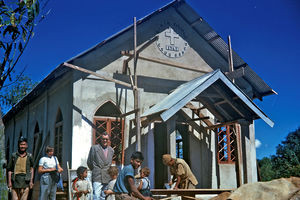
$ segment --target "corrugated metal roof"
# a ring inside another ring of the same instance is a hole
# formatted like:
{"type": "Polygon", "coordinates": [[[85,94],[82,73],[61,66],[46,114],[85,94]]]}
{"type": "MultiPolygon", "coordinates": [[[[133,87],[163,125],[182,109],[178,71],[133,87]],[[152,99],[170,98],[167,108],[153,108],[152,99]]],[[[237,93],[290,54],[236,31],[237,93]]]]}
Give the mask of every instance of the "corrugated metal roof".
{"type": "MultiPolygon", "coordinates": [[[[143,23],[149,20],[156,15],[172,7],[185,19],[187,23],[191,25],[199,35],[205,39],[227,62],[227,45],[213,29],[183,0],[174,0],[172,2],[137,21],[138,26],[143,23]]],[[[255,91],[253,98],[257,97],[261,99],[264,96],[272,94],[277,94],[249,67],[233,50],[233,60],[235,69],[246,66],[248,70],[245,70],[245,76],[235,81],[241,87],[245,84],[250,84],[255,91]]],[[[47,87],[54,82],[57,73],[60,76],[69,71],[63,64],[60,64],[44,79],[25,97],[6,114],[3,118],[7,122],[11,117],[25,106],[31,101],[41,94],[43,91],[41,88],[47,87]]],[[[133,24],[124,29],[99,43],[93,47],[68,60],[65,62],[72,63],[76,60],[88,54],[110,42],[121,35],[133,29],[133,24]]],[[[219,66],[223,72],[228,71],[228,70],[221,66],[219,66]]]]}
{"type": "MultiPolygon", "coordinates": [[[[192,28],[213,47],[227,63],[228,57],[228,45],[210,26],[205,20],[201,17],[187,4],[183,4],[177,8],[177,12],[185,19],[188,24],[192,25],[192,28]]],[[[238,78],[237,84],[245,84],[249,83],[252,87],[254,91],[254,95],[253,98],[258,98],[262,100],[263,96],[274,94],[278,94],[274,90],[263,81],[249,66],[234,50],[232,51],[233,57],[233,63],[234,69],[239,69],[241,66],[246,68],[245,72],[245,76],[238,78]]],[[[229,68],[228,66],[217,66],[224,72],[228,72],[229,68]]]]}
{"type": "Polygon", "coordinates": [[[164,99],[148,110],[143,113],[141,117],[146,118],[157,115],[165,122],[175,114],[188,103],[193,100],[201,102],[211,112],[217,117],[220,122],[226,122],[243,119],[252,120],[260,118],[264,120],[269,126],[273,127],[274,123],[266,114],[261,111],[255,103],[226,76],[218,69],[181,85],[164,99]]]}

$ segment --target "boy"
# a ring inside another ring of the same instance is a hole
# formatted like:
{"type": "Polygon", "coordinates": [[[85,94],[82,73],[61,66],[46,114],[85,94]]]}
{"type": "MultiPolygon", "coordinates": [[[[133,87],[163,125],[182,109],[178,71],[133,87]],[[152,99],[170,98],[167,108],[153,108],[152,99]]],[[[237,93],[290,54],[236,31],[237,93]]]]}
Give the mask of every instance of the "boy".
{"type": "Polygon", "coordinates": [[[115,184],[118,176],[118,168],[115,166],[111,166],[108,170],[108,171],[109,176],[110,174],[111,180],[108,184],[107,190],[104,190],[104,192],[106,196],[106,200],[115,200],[115,196],[113,190],[115,184]]]}
{"type": "Polygon", "coordinates": [[[88,196],[87,195],[91,192],[91,188],[90,183],[86,180],[87,174],[87,168],[82,166],[79,166],[77,170],[77,177],[73,180],[72,189],[73,196],[73,200],[88,200],[88,196]]]}
{"type": "Polygon", "coordinates": [[[121,171],[119,175],[115,184],[114,189],[116,200],[127,200],[132,199],[131,195],[132,195],[137,198],[144,200],[152,200],[152,198],[143,196],[137,189],[134,183],[135,183],[134,178],[134,170],[139,168],[141,165],[144,158],[141,152],[134,152],[131,157],[130,165],[125,166],[121,171]]]}

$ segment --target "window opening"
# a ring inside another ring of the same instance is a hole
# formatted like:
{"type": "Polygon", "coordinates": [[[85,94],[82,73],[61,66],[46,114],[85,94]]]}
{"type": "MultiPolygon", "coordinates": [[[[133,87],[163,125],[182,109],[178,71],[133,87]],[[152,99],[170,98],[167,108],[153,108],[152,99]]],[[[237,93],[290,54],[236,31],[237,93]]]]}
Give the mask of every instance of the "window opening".
{"type": "Polygon", "coordinates": [[[236,159],[235,154],[235,147],[236,139],[234,131],[234,125],[229,125],[215,129],[217,130],[218,138],[218,147],[217,145],[218,151],[217,152],[218,163],[234,163],[236,159]]]}

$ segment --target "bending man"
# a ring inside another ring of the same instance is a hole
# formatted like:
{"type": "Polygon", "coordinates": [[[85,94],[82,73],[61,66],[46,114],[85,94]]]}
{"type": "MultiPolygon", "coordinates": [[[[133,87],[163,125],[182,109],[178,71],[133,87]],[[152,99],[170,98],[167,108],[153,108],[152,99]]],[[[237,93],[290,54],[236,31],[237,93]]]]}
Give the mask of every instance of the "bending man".
{"type": "Polygon", "coordinates": [[[182,159],[178,158],[172,158],[171,155],[167,154],[164,154],[162,157],[163,164],[169,166],[170,168],[170,172],[173,177],[169,184],[172,185],[175,181],[176,183],[174,189],[195,189],[195,188],[198,183],[198,182],[187,163],[182,159]]]}

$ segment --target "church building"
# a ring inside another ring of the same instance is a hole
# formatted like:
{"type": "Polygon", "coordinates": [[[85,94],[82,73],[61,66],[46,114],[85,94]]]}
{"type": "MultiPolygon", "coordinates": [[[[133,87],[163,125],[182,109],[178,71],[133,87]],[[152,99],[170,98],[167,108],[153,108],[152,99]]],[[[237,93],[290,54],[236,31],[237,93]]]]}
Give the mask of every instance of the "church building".
{"type": "MultiPolygon", "coordinates": [[[[8,159],[12,152],[16,151],[18,138],[22,135],[29,139],[29,152],[33,153],[36,167],[40,158],[44,153],[44,146],[49,145],[54,146],[56,155],[63,168],[67,169],[67,163],[73,170],[82,165],[87,166],[86,161],[91,145],[98,144],[100,133],[107,132],[111,138],[111,144],[115,152],[113,163],[120,167],[129,164],[131,153],[139,148],[145,156],[143,164],[151,169],[150,179],[153,188],[162,188],[170,176],[167,167],[162,164],[162,155],[168,153],[177,158],[182,158],[189,164],[199,183],[197,188],[235,188],[244,183],[256,182],[258,178],[257,173],[254,120],[263,120],[272,127],[274,123],[253,101],[275,93],[250,67],[236,52],[232,50],[232,62],[228,61],[229,46],[189,4],[183,0],[176,0],[141,19],[107,39],[67,61],[63,61],[27,95],[4,116],[6,153],[8,159]]],[[[67,170],[64,170],[63,179],[67,178],[67,170]]]]}

